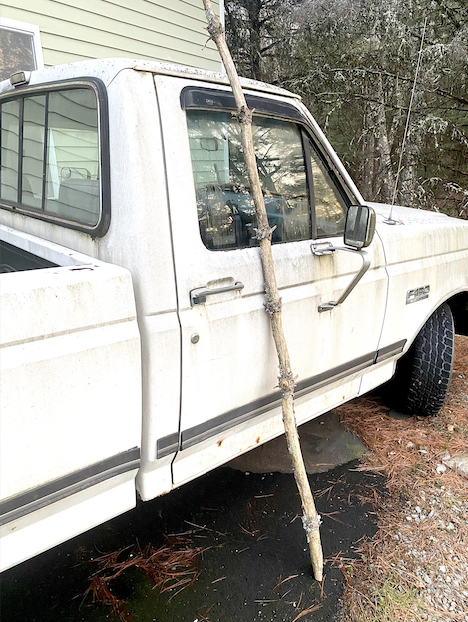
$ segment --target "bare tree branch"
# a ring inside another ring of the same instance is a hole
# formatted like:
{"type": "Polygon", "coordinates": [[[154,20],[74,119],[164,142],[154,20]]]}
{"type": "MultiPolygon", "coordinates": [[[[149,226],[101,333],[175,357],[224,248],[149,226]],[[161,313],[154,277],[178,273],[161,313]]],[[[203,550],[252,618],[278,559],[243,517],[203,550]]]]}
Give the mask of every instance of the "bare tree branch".
{"type": "Polygon", "coordinates": [[[252,112],[248,109],[239,78],[224,37],[224,30],[211,5],[211,0],[203,0],[208,26],[208,32],[217,46],[227,73],[235,99],[237,108],[237,116],[240,126],[243,150],[258,222],[257,237],[259,243],[265,286],[265,308],[269,318],[279,363],[279,372],[278,385],[281,391],[283,421],[288,447],[291,457],[295,479],[300,493],[304,513],[303,524],[306,531],[315,579],[321,583],[323,576],[323,556],[320,538],[320,518],[317,514],[302,455],[294,412],[294,395],[295,383],[282,323],[282,304],[277,285],[271,248],[272,229],[269,225],[255,155],[251,128],[252,112]]]}

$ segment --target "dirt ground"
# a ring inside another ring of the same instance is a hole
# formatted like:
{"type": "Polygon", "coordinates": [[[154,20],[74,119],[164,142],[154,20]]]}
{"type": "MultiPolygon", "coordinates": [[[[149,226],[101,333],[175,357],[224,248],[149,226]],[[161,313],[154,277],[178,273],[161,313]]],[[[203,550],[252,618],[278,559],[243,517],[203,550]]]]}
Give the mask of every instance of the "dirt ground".
{"type": "Polygon", "coordinates": [[[468,481],[443,465],[443,458],[468,449],[468,338],[458,339],[456,367],[449,400],[438,418],[399,417],[377,398],[361,398],[336,411],[340,418],[373,451],[364,459],[309,476],[323,522],[321,534],[326,562],[323,592],[313,580],[300,517],[300,503],[292,474],[275,472],[259,473],[222,467],[164,497],[140,504],[136,509],[12,569],[1,576],[1,620],[7,622],[102,622],[119,618],[111,611],[136,622],[247,622],[260,621],[361,622],[465,620],[463,594],[468,584],[468,566],[462,576],[463,564],[467,558],[468,481]],[[166,566],[158,589],[144,572],[138,555],[148,547],[166,566]],[[108,604],[94,603],[90,579],[104,576],[108,604]],[[113,552],[114,570],[101,569],[103,553],[113,552]],[[119,576],[107,581],[117,567],[119,576]]]}

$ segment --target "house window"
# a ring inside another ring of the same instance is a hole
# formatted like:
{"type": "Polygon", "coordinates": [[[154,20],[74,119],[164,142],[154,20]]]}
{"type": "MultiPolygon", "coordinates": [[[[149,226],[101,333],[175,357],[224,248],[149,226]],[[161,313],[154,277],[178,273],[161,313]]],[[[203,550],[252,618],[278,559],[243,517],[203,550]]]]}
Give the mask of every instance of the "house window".
{"type": "Polygon", "coordinates": [[[43,59],[39,28],[38,26],[4,18],[0,18],[0,81],[8,78],[14,73],[20,71],[30,71],[43,68],[43,59]]]}

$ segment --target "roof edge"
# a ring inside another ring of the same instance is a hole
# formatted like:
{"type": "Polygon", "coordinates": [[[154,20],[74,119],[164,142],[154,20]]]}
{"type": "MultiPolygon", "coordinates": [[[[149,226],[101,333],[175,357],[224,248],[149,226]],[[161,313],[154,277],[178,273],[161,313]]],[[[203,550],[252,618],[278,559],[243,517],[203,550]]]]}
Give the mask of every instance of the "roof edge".
{"type": "MultiPolygon", "coordinates": [[[[230,84],[227,74],[223,73],[170,63],[147,61],[142,61],[133,67],[134,70],[139,71],[151,72],[160,75],[168,75],[178,77],[186,77],[198,80],[203,81],[221,84],[229,86],[230,84]]],[[[250,90],[255,90],[272,93],[282,96],[290,97],[301,100],[300,96],[281,87],[247,78],[241,77],[241,85],[250,90]]]]}
{"type": "MultiPolygon", "coordinates": [[[[226,74],[172,63],[149,60],[115,57],[117,58],[104,58],[79,61],[71,63],[53,66],[31,72],[29,85],[38,85],[43,83],[75,78],[92,77],[100,78],[107,87],[119,72],[126,69],[130,69],[141,72],[149,72],[154,74],[188,78],[196,80],[229,86],[229,81],[226,74]]],[[[245,88],[300,100],[300,96],[280,87],[241,77],[241,84],[245,88]]],[[[0,94],[11,92],[15,89],[11,84],[9,78],[0,82],[0,94]]]]}

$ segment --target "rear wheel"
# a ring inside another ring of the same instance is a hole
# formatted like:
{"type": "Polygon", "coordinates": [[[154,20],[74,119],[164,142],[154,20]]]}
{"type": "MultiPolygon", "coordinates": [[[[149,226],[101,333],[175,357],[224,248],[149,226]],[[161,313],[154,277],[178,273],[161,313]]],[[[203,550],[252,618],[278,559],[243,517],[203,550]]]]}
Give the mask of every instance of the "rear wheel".
{"type": "Polygon", "coordinates": [[[437,415],[441,409],[449,389],[452,374],[454,355],[454,324],[452,315],[449,305],[444,302],[427,321],[421,329],[409,351],[397,364],[396,374],[390,384],[391,393],[396,406],[406,412],[428,416],[437,415]]]}

